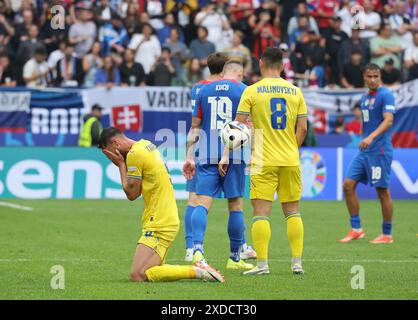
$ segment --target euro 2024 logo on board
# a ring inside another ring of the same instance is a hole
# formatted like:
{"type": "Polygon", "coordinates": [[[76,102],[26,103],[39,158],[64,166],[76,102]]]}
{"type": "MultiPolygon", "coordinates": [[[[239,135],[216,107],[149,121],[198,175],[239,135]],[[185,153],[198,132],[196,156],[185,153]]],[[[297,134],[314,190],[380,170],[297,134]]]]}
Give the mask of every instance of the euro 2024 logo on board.
{"type": "Polygon", "coordinates": [[[320,154],[314,151],[303,150],[300,157],[301,161],[303,191],[302,193],[303,197],[313,198],[320,194],[324,188],[326,183],[326,167],[325,163],[320,154]]]}
{"type": "Polygon", "coordinates": [[[112,107],[111,112],[111,122],[113,126],[121,130],[122,132],[127,131],[131,131],[138,132],[142,131],[142,123],[143,125],[141,108],[139,104],[135,105],[123,106],[116,106],[112,107]]]}

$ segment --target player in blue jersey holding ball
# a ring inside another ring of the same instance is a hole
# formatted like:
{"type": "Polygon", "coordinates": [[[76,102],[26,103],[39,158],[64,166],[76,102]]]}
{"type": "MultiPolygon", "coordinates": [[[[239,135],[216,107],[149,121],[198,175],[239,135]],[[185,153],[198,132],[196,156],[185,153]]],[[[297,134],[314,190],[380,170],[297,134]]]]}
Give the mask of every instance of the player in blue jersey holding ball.
{"type": "Polygon", "coordinates": [[[365,83],[369,91],[362,97],[361,102],[363,130],[363,139],[360,144],[360,152],[355,156],[350,165],[347,176],[344,182],[344,191],[348,210],[350,214],[351,229],[347,236],[339,241],[345,243],[354,240],[364,238],[365,234],[361,226],[359,201],[355,191],[358,182],[367,183],[376,189],[381,204],[383,219],[382,230],[382,234],[370,242],[376,244],[393,242],[392,233],[392,228],[393,206],[389,187],[393,149],[391,140],[395,109],[395,101],[393,93],[387,88],[381,86],[381,72],[379,67],[374,64],[368,64],[364,69],[364,77],[365,83]]]}
{"type": "Polygon", "coordinates": [[[218,163],[222,156],[223,150],[219,136],[219,132],[225,123],[235,118],[236,113],[242,93],[246,87],[241,81],[243,76],[243,67],[240,62],[231,60],[225,63],[223,71],[224,78],[206,85],[200,91],[197,107],[193,112],[192,127],[188,137],[186,162],[183,168],[184,176],[190,180],[195,174],[197,178],[196,190],[197,198],[197,206],[193,209],[192,220],[192,226],[194,257],[193,262],[204,260],[203,244],[207,221],[207,215],[212,204],[213,198],[220,198],[223,194],[228,200],[229,217],[228,226],[228,233],[230,240],[230,257],[227,263],[227,269],[250,269],[254,266],[244,262],[240,256],[241,247],[243,243],[245,229],[242,198],[244,194],[245,184],[245,164],[242,157],[242,150],[231,154],[238,157],[231,160],[231,165],[225,178],[220,177],[218,170],[218,163]],[[197,140],[199,151],[198,164],[194,160],[194,150],[197,140]]]}

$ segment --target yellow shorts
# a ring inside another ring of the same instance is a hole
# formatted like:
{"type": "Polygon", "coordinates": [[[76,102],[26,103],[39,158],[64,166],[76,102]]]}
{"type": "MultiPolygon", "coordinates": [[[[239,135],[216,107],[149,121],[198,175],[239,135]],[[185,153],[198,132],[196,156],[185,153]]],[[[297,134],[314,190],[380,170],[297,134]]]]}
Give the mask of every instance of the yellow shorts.
{"type": "Polygon", "coordinates": [[[300,166],[289,166],[285,167],[273,166],[265,166],[258,170],[256,174],[251,174],[250,179],[250,199],[261,199],[263,200],[274,201],[275,192],[277,191],[281,203],[287,202],[291,202],[300,200],[302,192],[301,171],[300,166]]]}
{"type": "Polygon", "coordinates": [[[178,232],[160,232],[148,231],[144,231],[137,243],[145,245],[149,247],[155,251],[159,255],[161,259],[161,264],[163,264],[167,256],[168,251],[178,232]]]}

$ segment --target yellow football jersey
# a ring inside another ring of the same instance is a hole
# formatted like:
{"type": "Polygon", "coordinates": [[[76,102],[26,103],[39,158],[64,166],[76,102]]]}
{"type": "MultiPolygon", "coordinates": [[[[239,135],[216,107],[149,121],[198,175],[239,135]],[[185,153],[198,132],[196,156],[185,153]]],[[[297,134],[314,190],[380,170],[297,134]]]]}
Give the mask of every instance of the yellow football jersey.
{"type": "Polygon", "coordinates": [[[176,203],[173,186],[171,182],[168,170],[156,146],[148,140],[141,139],[132,146],[126,157],[127,171],[127,178],[142,179],[142,193],[145,204],[145,209],[142,218],[142,223],[143,231],[168,232],[177,232],[179,225],[178,209],[176,203]]]}
{"type": "Polygon", "coordinates": [[[252,118],[253,125],[255,130],[253,162],[253,166],[296,166],[300,164],[299,153],[296,136],[296,125],[298,117],[307,117],[307,108],[301,90],[287,81],[281,78],[266,78],[246,88],[241,98],[237,113],[250,114],[252,118]]]}

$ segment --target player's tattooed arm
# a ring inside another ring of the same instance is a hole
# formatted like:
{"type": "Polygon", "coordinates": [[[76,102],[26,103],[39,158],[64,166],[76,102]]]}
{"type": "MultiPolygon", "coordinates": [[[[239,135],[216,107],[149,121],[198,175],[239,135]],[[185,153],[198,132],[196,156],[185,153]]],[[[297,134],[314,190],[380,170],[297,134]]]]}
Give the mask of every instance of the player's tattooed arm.
{"type": "Polygon", "coordinates": [[[387,131],[393,124],[394,116],[393,114],[389,112],[385,112],[384,114],[383,112],[383,120],[379,126],[367,137],[361,141],[360,146],[359,146],[361,150],[363,150],[367,149],[374,140],[381,135],[387,131]]]}

